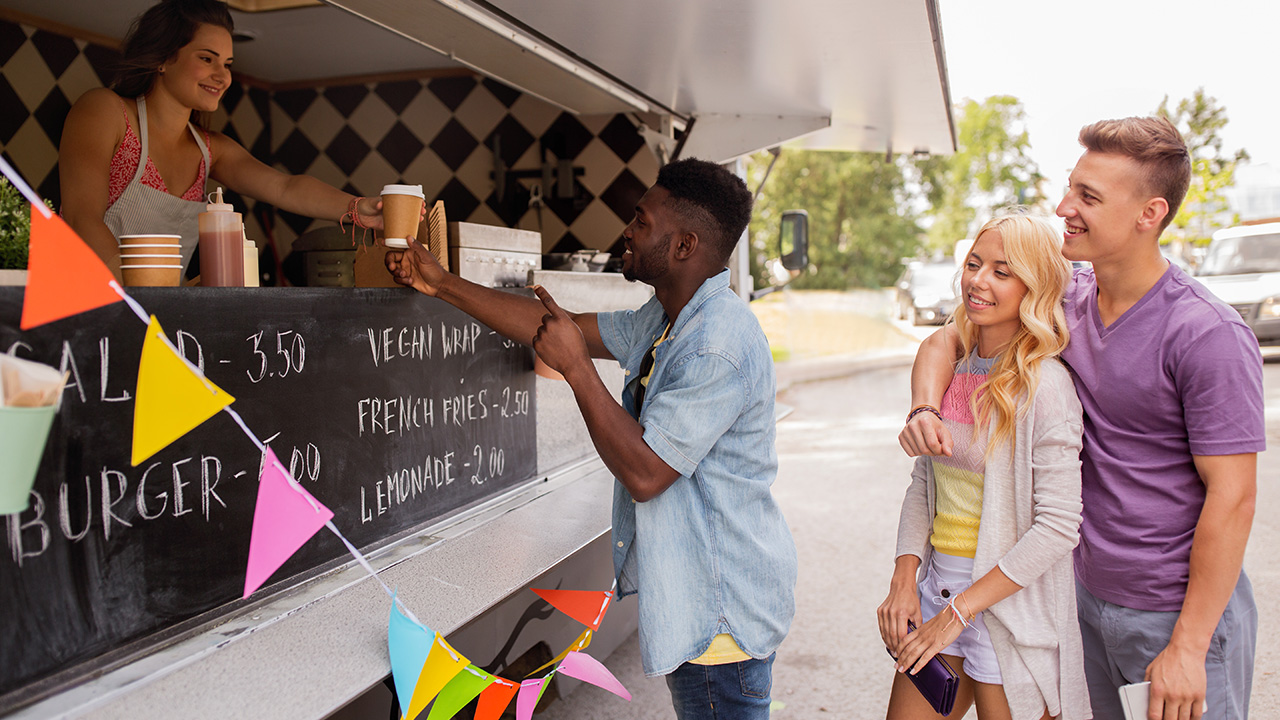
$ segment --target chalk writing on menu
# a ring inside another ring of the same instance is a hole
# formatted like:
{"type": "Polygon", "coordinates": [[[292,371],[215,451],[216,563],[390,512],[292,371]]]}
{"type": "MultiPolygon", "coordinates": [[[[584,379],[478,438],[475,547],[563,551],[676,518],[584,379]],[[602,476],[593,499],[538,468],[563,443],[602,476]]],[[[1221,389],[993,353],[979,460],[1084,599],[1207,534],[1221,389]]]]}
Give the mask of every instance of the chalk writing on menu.
{"type": "MultiPolygon", "coordinates": [[[[358,546],[377,544],[533,477],[535,466],[533,382],[529,353],[443,303],[395,290],[334,291],[293,289],[277,291],[145,291],[133,293],[157,317],[180,354],[237,399],[233,407],[297,480],[335,513],[334,523],[358,546]]],[[[130,463],[135,388],[145,326],[119,304],[23,333],[16,328],[21,306],[20,289],[0,288],[0,350],[62,368],[71,375],[26,512],[5,516],[6,554],[0,558],[0,607],[16,612],[31,641],[0,643],[0,713],[21,686],[93,657],[210,610],[232,607],[242,591],[261,457],[256,447],[224,412],[215,416],[135,468],[130,463]]],[[[337,540],[321,532],[271,578],[276,583],[341,562],[345,555],[337,540]]]]}

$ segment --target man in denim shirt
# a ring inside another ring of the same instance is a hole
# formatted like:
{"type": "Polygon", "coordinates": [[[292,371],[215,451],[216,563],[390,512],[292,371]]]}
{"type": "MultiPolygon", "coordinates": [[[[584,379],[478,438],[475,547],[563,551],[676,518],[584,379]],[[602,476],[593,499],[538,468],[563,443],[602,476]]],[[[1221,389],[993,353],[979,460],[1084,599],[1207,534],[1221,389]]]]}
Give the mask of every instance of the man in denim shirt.
{"type": "Polygon", "coordinates": [[[748,305],[730,290],[725,264],[749,221],[752,199],[743,181],[713,163],[689,159],[667,165],[637,205],[635,217],[625,230],[624,276],[654,286],[655,296],[639,310],[600,314],[571,314],[563,311],[543,288],[534,289],[540,301],[481,287],[444,272],[417,242],[412,243],[412,263],[399,252],[387,253],[387,266],[398,282],[448,301],[510,339],[531,344],[545,363],[562,373],[573,390],[598,453],[617,479],[613,505],[614,565],[622,595],[639,592],[641,650],[645,673],[666,676],[679,720],[768,718],[773,656],[793,618],[796,557],[792,536],[769,489],[776,474],[774,414],[775,376],[768,344],[748,305]],[[619,406],[595,372],[591,357],[617,359],[629,378],[619,406]]]}

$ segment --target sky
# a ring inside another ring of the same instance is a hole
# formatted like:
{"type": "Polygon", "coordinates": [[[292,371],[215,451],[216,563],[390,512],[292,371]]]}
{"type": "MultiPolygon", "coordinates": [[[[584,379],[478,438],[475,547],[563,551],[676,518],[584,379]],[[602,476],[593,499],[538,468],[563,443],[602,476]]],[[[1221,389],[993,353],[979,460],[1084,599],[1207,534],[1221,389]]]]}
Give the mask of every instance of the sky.
{"type": "Polygon", "coordinates": [[[1076,140],[1080,127],[1099,119],[1152,114],[1167,93],[1173,106],[1201,86],[1224,107],[1230,121],[1222,133],[1225,151],[1246,148],[1254,164],[1267,163],[1280,167],[1280,54],[1276,34],[1280,29],[1280,3],[1264,0],[1108,0],[1076,0],[1051,2],[1046,0],[938,0],[953,103],[1007,93],[1020,99],[1026,111],[1032,156],[1048,180],[1044,189],[1052,200],[1060,199],[1071,167],[1082,151],[1076,140]]]}

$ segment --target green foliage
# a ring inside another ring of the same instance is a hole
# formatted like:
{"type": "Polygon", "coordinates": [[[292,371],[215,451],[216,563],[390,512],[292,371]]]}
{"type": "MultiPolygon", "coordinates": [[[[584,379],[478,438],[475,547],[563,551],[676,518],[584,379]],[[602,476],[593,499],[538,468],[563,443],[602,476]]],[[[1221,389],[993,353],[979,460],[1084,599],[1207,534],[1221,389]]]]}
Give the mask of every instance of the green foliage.
{"type": "MultiPolygon", "coordinates": [[[[876,287],[891,284],[901,271],[900,259],[918,252],[920,231],[910,207],[912,195],[907,183],[911,160],[901,157],[887,161],[883,154],[783,150],[757,202],[750,228],[752,269],[758,287],[769,284],[763,270],[764,259],[778,256],[777,235],[782,211],[801,208],[809,211],[810,269],[791,284],[797,288],[846,289],[853,286],[876,287]]],[[[748,160],[749,187],[758,188],[772,157],[761,152],[748,160]]]]}
{"type": "Polygon", "coordinates": [[[2,176],[0,176],[0,269],[27,269],[31,207],[25,197],[2,176]]]}
{"type": "Polygon", "coordinates": [[[1163,99],[1155,113],[1171,120],[1183,135],[1192,159],[1191,181],[1185,200],[1171,224],[1172,234],[1194,243],[1207,243],[1214,229],[1235,224],[1239,219],[1230,212],[1223,190],[1234,185],[1234,172],[1239,163],[1250,159],[1244,148],[1229,154],[1223,150],[1223,141],[1219,134],[1229,121],[1225,109],[1201,87],[1191,97],[1179,101],[1174,111],[1170,112],[1168,95],[1163,99]]]}
{"type": "Polygon", "coordinates": [[[1030,141],[1025,125],[1026,115],[1020,101],[1013,96],[991,96],[980,103],[968,99],[956,107],[958,152],[948,157],[936,157],[917,164],[921,176],[920,183],[933,209],[933,221],[928,234],[931,248],[949,251],[956,241],[970,236],[975,220],[988,218],[996,209],[1013,204],[1036,206],[1044,203],[1043,176],[1029,155],[1030,141]]]}

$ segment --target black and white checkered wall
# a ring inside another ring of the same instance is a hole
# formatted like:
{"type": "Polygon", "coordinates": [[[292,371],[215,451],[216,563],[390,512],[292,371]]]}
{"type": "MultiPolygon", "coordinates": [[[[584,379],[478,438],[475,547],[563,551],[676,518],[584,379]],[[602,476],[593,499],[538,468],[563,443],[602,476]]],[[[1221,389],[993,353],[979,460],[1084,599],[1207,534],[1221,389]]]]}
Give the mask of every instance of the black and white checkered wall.
{"type": "MultiPolygon", "coordinates": [[[[237,82],[229,90],[211,126],[237,140],[260,159],[290,174],[309,174],[354,194],[373,195],[386,183],[422,184],[428,199],[444,199],[449,218],[540,231],[545,252],[566,252],[584,248],[613,250],[643,190],[656,179],[658,164],[626,115],[576,116],[490,79],[460,76],[311,88],[270,92],[237,82]],[[542,166],[568,159],[578,171],[570,192],[562,192],[556,183],[542,202],[531,202],[542,166]],[[494,183],[495,150],[510,173],[501,193],[494,183]]],[[[0,150],[42,194],[58,203],[57,146],[68,109],[82,93],[109,81],[116,53],[111,49],[22,24],[0,21],[0,150]]],[[[233,197],[238,207],[266,220],[279,250],[284,254],[297,234],[331,223],[276,211],[233,197]]],[[[250,219],[248,233],[266,234],[250,219]]]]}

